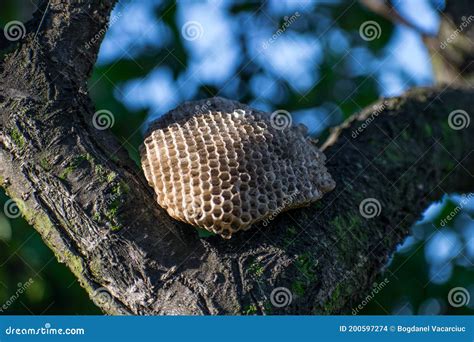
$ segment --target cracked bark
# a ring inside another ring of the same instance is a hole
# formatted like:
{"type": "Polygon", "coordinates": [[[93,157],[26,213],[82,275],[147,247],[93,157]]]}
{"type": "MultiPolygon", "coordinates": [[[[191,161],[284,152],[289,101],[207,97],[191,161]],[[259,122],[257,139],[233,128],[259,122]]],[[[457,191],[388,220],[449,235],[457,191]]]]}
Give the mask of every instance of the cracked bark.
{"type": "MultiPolygon", "coordinates": [[[[455,109],[471,110],[474,106],[473,90],[464,88],[415,89],[400,97],[381,102],[383,109],[370,107],[335,129],[325,146],[329,169],[338,184],[334,191],[312,206],[280,215],[266,227],[258,226],[227,241],[217,236],[201,240],[192,228],[173,220],[155,204],[154,197],[143,176],[111,133],[95,129],[92,124],[94,107],[87,93],[87,81],[96,59],[98,43],[87,49],[86,45],[105,26],[114,1],[81,1],[67,2],[52,0],[37,35],[29,31],[14,51],[7,55],[1,67],[0,94],[0,182],[60,261],[66,263],[97,305],[108,314],[320,314],[349,312],[365,294],[395,248],[408,234],[408,229],[430,202],[449,192],[471,192],[473,188],[473,125],[461,130],[452,130],[448,124],[448,114],[455,109]],[[291,289],[293,299],[290,305],[280,308],[270,305],[270,294],[276,286],[291,289]],[[368,220],[360,215],[359,204],[364,198],[375,198],[383,205],[379,216],[368,220]],[[361,132],[357,131],[368,120],[372,121],[361,132]]],[[[32,20],[39,25],[40,11],[32,20]]]]}

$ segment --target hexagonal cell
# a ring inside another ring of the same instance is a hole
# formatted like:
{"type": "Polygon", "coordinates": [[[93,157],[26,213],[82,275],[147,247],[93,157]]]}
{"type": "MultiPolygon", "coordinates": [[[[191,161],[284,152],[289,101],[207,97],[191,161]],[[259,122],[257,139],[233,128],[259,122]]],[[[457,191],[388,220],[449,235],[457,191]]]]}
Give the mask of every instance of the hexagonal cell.
{"type": "Polygon", "coordinates": [[[281,189],[282,185],[282,182],[278,179],[272,183],[272,186],[273,190],[277,190],[281,189]]]}
{"type": "Polygon", "coordinates": [[[252,179],[247,183],[250,189],[252,190],[256,190],[258,188],[258,184],[256,180],[254,179],[252,179]]]}
{"type": "Polygon", "coordinates": [[[270,196],[273,190],[273,183],[265,183],[265,190],[268,194],[268,196],[270,196]]]}
{"type": "Polygon", "coordinates": [[[231,191],[227,190],[223,190],[221,194],[222,198],[226,201],[230,201],[232,197],[232,195],[231,191]]]}
{"type": "Polygon", "coordinates": [[[222,205],[222,210],[223,208],[224,212],[228,213],[232,212],[233,206],[232,202],[229,200],[225,200],[224,198],[224,201],[222,205]]]}
{"type": "Polygon", "coordinates": [[[203,219],[202,223],[204,227],[209,229],[209,228],[213,227],[214,222],[212,217],[210,215],[208,216],[204,216],[204,221],[203,219]]]}
{"type": "Polygon", "coordinates": [[[273,200],[268,202],[268,207],[269,211],[274,211],[278,208],[276,202],[273,200]]]}
{"type": "Polygon", "coordinates": [[[187,158],[188,154],[186,150],[179,150],[178,153],[179,159],[180,157],[182,161],[184,159],[187,158]]]}
{"type": "Polygon", "coordinates": [[[241,221],[245,224],[251,223],[250,222],[252,219],[251,215],[248,213],[242,213],[240,217],[241,221]]]}
{"type": "Polygon", "coordinates": [[[203,191],[209,191],[211,189],[211,185],[210,183],[206,181],[207,182],[201,182],[201,187],[203,191]]]}
{"type": "Polygon", "coordinates": [[[198,151],[203,151],[201,150],[205,149],[205,145],[206,147],[204,140],[202,139],[198,139],[200,140],[196,140],[196,147],[198,151]]]}
{"type": "Polygon", "coordinates": [[[216,151],[216,147],[213,145],[208,144],[207,146],[206,144],[206,151],[209,153],[214,153],[216,151]]]}
{"type": "Polygon", "coordinates": [[[176,157],[177,153],[177,151],[172,148],[169,148],[168,151],[168,156],[169,158],[173,158],[176,157]]]}
{"type": "Polygon", "coordinates": [[[191,193],[186,193],[186,195],[184,199],[187,206],[188,206],[193,203],[193,198],[191,193]]]}
{"type": "Polygon", "coordinates": [[[297,191],[297,186],[296,188],[295,184],[291,183],[289,184],[288,185],[288,191],[289,193],[293,193],[297,191]]]}
{"type": "Polygon", "coordinates": [[[210,202],[212,198],[212,196],[210,192],[206,191],[204,193],[203,191],[202,197],[203,201],[208,202],[210,202]]]}
{"type": "Polygon", "coordinates": [[[210,182],[213,187],[220,187],[220,186],[222,182],[219,178],[211,178],[210,182]]]}
{"type": "Polygon", "coordinates": [[[198,186],[200,185],[202,181],[199,177],[194,177],[196,178],[192,178],[190,183],[191,183],[192,186],[195,187],[193,186],[198,186]]]}
{"type": "Polygon", "coordinates": [[[241,173],[240,176],[241,181],[245,183],[249,182],[251,178],[249,174],[245,172],[243,173],[241,173]]]}
{"type": "Polygon", "coordinates": [[[202,192],[200,185],[199,184],[195,186],[192,189],[193,196],[200,196],[202,192]]]}
{"type": "Polygon", "coordinates": [[[217,205],[221,205],[223,202],[223,198],[219,195],[215,196],[212,196],[212,203],[217,206],[217,205]]]}
{"type": "Polygon", "coordinates": [[[198,221],[202,219],[205,213],[199,208],[193,207],[192,205],[188,208],[189,214],[190,212],[189,217],[193,219],[193,221],[198,221]]]}
{"type": "Polygon", "coordinates": [[[211,203],[207,202],[202,206],[203,211],[207,213],[210,213],[212,211],[212,207],[211,203]]]}
{"type": "Polygon", "coordinates": [[[231,225],[230,224],[232,221],[233,217],[231,213],[228,213],[224,212],[224,214],[222,216],[222,222],[227,225],[231,225]]]}
{"type": "Polygon", "coordinates": [[[230,181],[223,181],[222,180],[221,185],[222,190],[230,190],[232,187],[232,185],[230,181]]]}
{"type": "Polygon", "coordinates": [[[262,155],[261,153],[257,151],[253,151],[252,153],[251,151],[251,156],[253,160],[254,158],[254,161],[260,160],[262,159],[262,155]]]}
{"type": "Polygon", "coordinates": [[[241,224],[240,220],[239,220],[235,218],[232,221],[230,226],[233,231],[234,232],[238,232],[236,231],[240,230],[241,224]]]}
{"type": "Polygon", "coordinates": [[[238,193],[234,193],[232,196],[231,201],[234,206],[236,206],[240,207],[241,205],[241,201],[240,194],[238,193]]]}
{"type": "Polygon", "coordinates": [[[226,149],[224,150],[226,155],[226,159],[231,160],[235,160],[237,158],[237,154],[232,150],[232,148],[231,146],[229,150],[226,146],[226,149]]]}
{"type": "Polygon", "coordinates": [[[232,231],[228,228],[224,228],[220,233],[221,236],[226,239],[230,239],[232,235],[232,231]]]}
{"type": "Polygon", "coordinates": [[[235,217],[240,217],[242,214],[242,210],[238,207],[233,207],[232,211],[232,215],[235,217]]]}
{"type": "Polygon", "coordinates": [[[259,216],[263,216],[269,212],[267,211],[269,211],[267,206],[265,205],[259,205],[257,211],[258,209],[259,216]]]}
{"type": "Polygon", "coordinates": [[[268,196],[261,194],[257,196],[257,202],[260,204],[266,204],[268,201],[268,196]]]}
{"type": "Polygon", "coordinates": [[[275,173],[270,171],[271,172],[266,172],[265,175],[266,179],[266,183],[272,183],[276,180],[276,176],[275,173]]]}
{"type": "Polygon", "coordinates": [[[248,161],[246,165],[247,171],[247,172],[251,174],[255,174],[257,169],[257,165],[253,162],[252,161],[248,161]]]}
{"type": "Polygon", "coordinates": [[[219,206],[215,206],[212,210],[212,218],[215,220],[219,220],[221,219],[223,215],[223,211],[221,207],[219,206]]]}
{"type": "Polygon", "coordinates": [[[195,200],[193,202],[193,206],[197,209],[201,207],[202,206],[202,202],[201,201],[199,198],[195,198],[195,200]]]}
{"type": "Polygon", "coordinates": [[[260,160],[256,160],[255,159],[254,164],[256,167],[256,171],[262,171],[263,174],[264,172],[264,166],[262,161],[260,160]]]}
{"type": "Polygon", "coordinates": [[[200,183],[201,182],[206,182],[210,180],[210,174],[206,172],[202,173],[197,172],[193,179],[198,179],[200,183]]]}
{"type": "Polygon", "coordinates": [[[238,186],[242,183],[240,179],[237,174],[234,174],[231,169],[230,173],[231,175],[231,176],[230,180],[228,181],[232,184],[236,186],[238,186]]]}
{"type": "Polygon", "coordinates": [[[251,125],[246,124],[246,125],[243,126],[243,128],[248,135],[252,135],[254,134],[254,130],[255,128],[251,125]]]}

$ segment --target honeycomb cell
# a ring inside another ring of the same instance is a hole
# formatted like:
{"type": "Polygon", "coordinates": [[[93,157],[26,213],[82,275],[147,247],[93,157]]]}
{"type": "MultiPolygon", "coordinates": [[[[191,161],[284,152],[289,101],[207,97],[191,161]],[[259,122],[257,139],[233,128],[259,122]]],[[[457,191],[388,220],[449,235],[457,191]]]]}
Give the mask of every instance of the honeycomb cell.
{"type": "Polygon", "coordinates": [[[212,200],[212,202],[216,205],[221,205],[222,203],[222,197],[220,196],[214,196],[212,200]]]}
{"type": "Polygon", "coordinates": [[[228,213],[224,213],[222,217],[223,224],[224,223],[227,227],[231,223],[233,218],[232,215],[233,214],[228,213]]]}
{"type": "Polygon", "coordinates": [[[212,195],[208,192],[207,192],[203,195],[203,199],[205,203],[209,203],[211,201],[212,197],[212,195]]]}
{"type": "Polygon", "coordinates": [[[304,129],[289,126],[283,129],[276,122],[272,122],[270,114],[256,110],[237,102],[219,98],[212,99],[185,103],[152,123],[140,150],[143,169],[148,182],[155,190],[157,202],[174,218],[229,238],[236,232],[249,229],[252,225],[286,210],[307,205],[317,200],[336,186],[325,166],[325,155],[304,136],[304,129]]]}

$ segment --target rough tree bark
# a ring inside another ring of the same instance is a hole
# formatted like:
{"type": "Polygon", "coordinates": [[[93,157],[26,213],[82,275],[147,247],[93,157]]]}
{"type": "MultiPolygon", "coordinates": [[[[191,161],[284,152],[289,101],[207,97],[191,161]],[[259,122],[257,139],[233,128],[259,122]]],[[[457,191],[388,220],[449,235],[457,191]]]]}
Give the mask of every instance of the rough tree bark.
{"type": "MultiPolygon", "coordinates": [[[[474,108],[474,93],[473,89],[451,88],[416,89],[400,97],[380,102],[381,107],[370,107],[334,130],[326,146],[328,166],[338,185],[334,191],[312,206],[280,215],[266,227],[257,227],[226,241],[217,236],[201,240],[192,228],[173,220],[155,204],[152,193],[143,176],[111,133],[95,129],[92,124],[94,107],[87,93],[87,81],[96,59],[99,42],[94,43],[96,34],[104,31],[114,0],[67,1],[52,0],[37,35],[31,31],[5,59],[1,67],[0,94],[0,182],[60,261],[66,263],[97,305],[108,314],[315,314],[348,312],[367,291],[397,245],[407,236],[409,228],[430,202],[449,192],[469,192],[473,190],[473,125],[454,131],[448,124],[448,115],[452,110],[474,108]],[[270,304],[270,296],[275,287],[287,287],[292,293],[292,303],[280,309],[270,304]],[[358,206],[365,198],[376,198],[381,204],[381,214],[371,219],[362,217],[358,206]]],[[[42,14],[40,10],[32,20],[38,28],[42,14]]]]}

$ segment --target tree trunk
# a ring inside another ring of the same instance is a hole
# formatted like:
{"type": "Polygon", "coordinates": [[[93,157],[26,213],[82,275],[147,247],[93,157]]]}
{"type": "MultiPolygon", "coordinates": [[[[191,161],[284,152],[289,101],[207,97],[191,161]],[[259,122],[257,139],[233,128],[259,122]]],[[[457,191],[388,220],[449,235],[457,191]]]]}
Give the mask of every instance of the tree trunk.
{"type": "Polygon", "coordinates": [[[280,215],[267,226],[257,226],[228,240],[219,237],[199,238],[193,228],[172,219],[155,203],[154,197],[143,176],[110,132],[96,129],[93,124],[94,107],[87,93],[87,80],[95,63],[100,38],[103,34],[114,0],[69,1],[52,0],[42,21],[43,6],[29,25],[40,30],[28,32],[17,48],[6,57],[1,67],[0,94],[0,183],[61,262],[66,263],[95,302],[107,314],[330,314],[350,312],[371,286],[396,246],[408,235],[408,230],[426,206],[444,193],[473,191],[474,146],[474,124],[458,130],[448,116],[454,110],[471,110],[474,106],[474,90],[460,88],[415,89],[400,97],[381,101],[378,106],[368,108],[334,130],[325,146],[329,170],[337,182],[336,189],[312,206],[280,215]],[[283,286],[287,301],[281,305],[277,293],[283,286]],[[375,205],[375,214],[363,205],[369,202],[375,205]]]}

